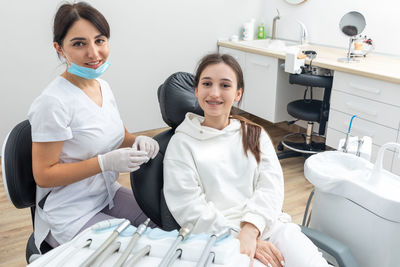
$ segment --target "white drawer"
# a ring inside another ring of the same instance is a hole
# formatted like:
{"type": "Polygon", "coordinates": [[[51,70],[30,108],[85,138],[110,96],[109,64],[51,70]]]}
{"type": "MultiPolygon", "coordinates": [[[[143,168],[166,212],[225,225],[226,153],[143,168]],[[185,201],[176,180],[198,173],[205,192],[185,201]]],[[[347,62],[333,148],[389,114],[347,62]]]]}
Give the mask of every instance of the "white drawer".
{"type": "MultiPolygon", "coordinates": [[[[380,146],[388,142],[395,142],[397,138],[397,130],[373,123],[360,118],[354,118],[351,129],[351,134],[354,136],[371,136],[373,144],[380,146]]],[[[329,115],[329,127],[337,130],[343,133],[347,133],[351,117],[352,116],[338,111],[332,108],[329,115]]]]}
{"type": "Polygon", "coordinates": [[[239,50],[223,47],[219,46],[219,53],[222,54],[228,54],[232,56],[237,60],[243,71],[245,70],[245,52],[239,50]]]}
{"type": "MultiPolygon", "coordinates": [[[[340,139],[345,138],[345,134],[344,133],[328,127],[327,134],[326,144],[331,147],[335,149],[337,149],[339,142],[340,139]]],[[[386,151],[384,155],[383,163],[383,167],[387,170],[390,170],[392,166],[393,154],[395,154],[391,151],[386,151]]],[[[371,155],[371,161],[374,165],[375,164],[376,158],[380,147],[376,145],[372,144],[371,155]]]]}
{"type": "Polygon", "coordinates": [[[397,106],[400,106],[400,84],[396,84],[374,79],[346,73],[335,71],[334,75],[333,84],[333,90],[341,91],[360,96],[366,98],[381,102],[386,103],[397,106]]]}
{"type": "MultiPolygon", "coordinates": [[[[331,108],[347,113],[351,115],[356,115],[360,118],[368,120],[394,129],[398,129],[400,120],[400,107],[398,107],[374,101],[357,96],[352,95],[339,91],[332,91],[331,100],[331,108]]],[[[400,89],[399,94],[400,96],[400,89]]]]}

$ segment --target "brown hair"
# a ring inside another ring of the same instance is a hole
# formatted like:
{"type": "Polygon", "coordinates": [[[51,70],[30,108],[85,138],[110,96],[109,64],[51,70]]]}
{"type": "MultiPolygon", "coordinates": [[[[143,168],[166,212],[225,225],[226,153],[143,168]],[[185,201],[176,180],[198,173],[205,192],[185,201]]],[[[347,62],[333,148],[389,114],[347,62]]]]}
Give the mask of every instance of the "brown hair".
{"type": "MultiPolygon", "coordinates": [[[[261,130],[261,126],[241,116],[237,115],[232,115],[232,109],[231,111],[231,117],[239,120],[241,124],[242,137],[242,141],[243,147],[246,155],[246,157],[249,149],[254,156],[255,156],[257,163],[260,163],[261,158],[260,141],[261,130]]],[[[237,80],[237,89],[242,88],[242,95],[244,92],[244,83],[243,72],[238,62],[231,56],[227,54],[221,54],[215,53],[213,54],[209,54],[203,57],[198,65],[195,76],[194,81],[195,87],[197,88],[199,84],[200,77],[205,68],[210,65],[215,64],[223,63],[227,65],[235,72],[237,80]]],[[[238,103],[241,104],[241,98],[238,103]]]]}
{"type": "Polygon", "coordinates": [[[110,38],[110,28],[108,23],[104,16],[96,9],[92,7],[92,6],[85,2],[79,2],[77,3],[66,3],[60,6],[56,14],[54,19],[53,32],[53,42],[57,42],[61,47],[65,36],[74,23],[80,19],[85,19],[92,23],[105,37],[110,38]]]}

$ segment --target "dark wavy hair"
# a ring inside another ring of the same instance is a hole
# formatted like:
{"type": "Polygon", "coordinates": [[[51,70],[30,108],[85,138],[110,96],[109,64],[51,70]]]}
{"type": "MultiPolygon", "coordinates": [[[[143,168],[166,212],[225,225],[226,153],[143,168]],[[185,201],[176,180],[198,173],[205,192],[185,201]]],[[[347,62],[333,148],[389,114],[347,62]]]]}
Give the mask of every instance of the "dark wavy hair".
{"type": "Polygon", "coordinates": [[[81,19],[85,19],[92,23],[99,31],[103,35],[108,38],[110,37],[110,28],[108,23],[104,16],[96,9],[92,7],[92,6],[85,2],[79,2],[77,3],[66,3],[60,6],[56,14],[54,19],[53,32],[53,42],[57,42],[61,47],[68,31],[77,20],[81,19]]]}

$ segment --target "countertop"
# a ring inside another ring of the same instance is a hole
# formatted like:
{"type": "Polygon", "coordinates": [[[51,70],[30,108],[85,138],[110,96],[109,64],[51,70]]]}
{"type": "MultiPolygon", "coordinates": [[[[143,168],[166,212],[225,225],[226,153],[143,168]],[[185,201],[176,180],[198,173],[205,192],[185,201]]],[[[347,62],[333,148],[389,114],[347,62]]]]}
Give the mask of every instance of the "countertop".
{"type": "MultiPolygon", "coordinates": [[[[353,62],[349,63],[343,62],[339,62],[338,58],[346,57],[347,51],[346,49],[333,48],[319,45],[302,45],[299,50],[313,50],[317,52],[317,57],[312,61],[312,65],[324,68],[367,77],[393,83],[400,84],[400,59],[398,58],[371,53],[364,57],[358,57],[359,62],[353,62]]],[[[277,49],[270,49],[258,46],[248,45],[249,42],[239,41],[235,42],[227,41],[219,41],[218,44],[220,46],[257,54],[283,59],[285,59],[285,51],[277,49]]],[[[254,40],[253,43],[258,42],[263,40],[254,40]]],[[[310,61],[306,61],[307,64],[310,61]]]]}

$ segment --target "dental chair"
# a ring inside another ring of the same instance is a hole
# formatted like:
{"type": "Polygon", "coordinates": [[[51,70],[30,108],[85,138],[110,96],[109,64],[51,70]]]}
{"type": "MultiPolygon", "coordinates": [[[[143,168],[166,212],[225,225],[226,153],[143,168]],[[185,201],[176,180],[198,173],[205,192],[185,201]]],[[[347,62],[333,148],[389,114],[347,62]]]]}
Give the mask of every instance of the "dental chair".
{"type": "Polygon", "coordinates": [[[298,120],[302,120],[307,121],[307,128],[306,133],[295,133],[289,134],[283,137],[277,148],[280,152],[277,154],[279,159],[283,159],[292,157],[303,156],[307,158],[313,154],[320,152],[325,151],[325,142],[316,142],[312,140],[313,135],[313,126],[315,122],[319,123],[319,127],[318,136],[324,136],[329,114],[330,99],[333,77],[331,76],[327,76],[313,75],[309,73],[303,73],[299,74],[289,74],[289,84],[296,84],[306,86],[306,90],[303,99],[292,101],[287,106],[287,110],[290,115],[298,120]],[[314,99],[313,100],[312,93],[313,88],[324,88],[323,101],[314,99]],[[305,140],[302,142],[293,142],[287,140],[296,136],[300,136],[305,140]],[[306,94],[309,88],[310,90],[310,98],[307,99],[306,94]],[[283,151],[285,147],[287,150],[283,151]]]}
{"type": "MultiPolygon", "coordinates": [[[[154,139],[158,141],[160,148],[158,155],[152,160],[147,163],[142,165],[140,169],[130,174],[131,186],[137,202],[146,215],[163,230],[169,231],[181,228],[175,220],[168,209],[163,193],[163,160],[168,143],[176,128],[184,119],[186,112],[192,112],[203,116],[203,113],[194,94],[194,76],[188,73],[178,72],[170,76],[158,89],[158,97],[162,118],[171,128],[155,136],[154,139]]],[[[357,264],[349,250],[345,245],[322,233],[304,226],[300,226],[303,233],[309,237],[315,245],[333,257],[340,267],[357,267],[357,264]]]]}
{"type": "MultiPolygon", "coordinates": [[[[8,198],[13,205],[17,208],[30,208],[33,228],[34,228],[36,189],[36,184],[33,177],[32,166],[32,149],[31,126],[28,120],[25,120],[15,126],[4,141],[2,151],[2,174],[4,187],[8,198]]],[[[44,241],[40,248],[36,248],[33,232],[29,238],[26,245],[26,260],[28,264],[30,257],[34,254],[44,254],[53,248],[48,243],[44,241]]]]}

